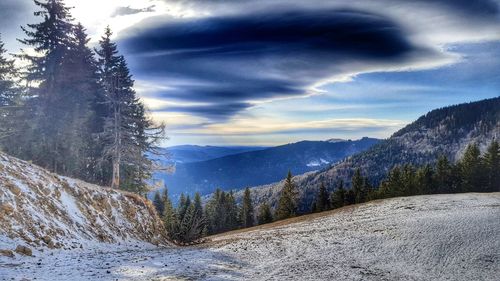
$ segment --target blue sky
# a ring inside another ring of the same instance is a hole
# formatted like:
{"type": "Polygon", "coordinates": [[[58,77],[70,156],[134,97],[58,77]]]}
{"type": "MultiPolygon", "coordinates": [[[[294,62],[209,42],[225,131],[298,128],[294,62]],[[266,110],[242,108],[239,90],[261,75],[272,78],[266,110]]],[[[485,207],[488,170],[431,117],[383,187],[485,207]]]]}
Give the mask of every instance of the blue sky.
{"type": "MultiPolygon", "coordinates": [[[[165,145],[189,144],[216,145],[275,145],[307,139],[320,140],[334,138],[386,137],[430,110],[448,105],[500,96],[500,9],[498,0],[411,0],[407,1],[385,0],[318,1],[250,0],[182,0],[90,0],[86,1],[66,0],[67,6],[73,6],[73,16],[85,25],[95,44],[105,26],[110,24],[121,51],[126,55],[135,78],[137,91],[156,120],[166,122],[170,139],[165,145]]],[[[0,4],[1,33],[9,50],[15,54],[21,46],[14,39],[22,36],[19,26],[36,21],[31,15],[34,6],[30,0],[3,0],[0,4]]]]}

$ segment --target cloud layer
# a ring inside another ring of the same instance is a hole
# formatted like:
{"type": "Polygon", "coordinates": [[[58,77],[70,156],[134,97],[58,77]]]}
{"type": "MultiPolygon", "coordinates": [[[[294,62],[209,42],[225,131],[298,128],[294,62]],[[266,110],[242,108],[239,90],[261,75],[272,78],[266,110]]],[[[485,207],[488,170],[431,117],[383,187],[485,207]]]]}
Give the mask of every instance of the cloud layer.
{"type": "Polygon", "coordinates": [[[390,67],[400,67],[417,62],[421,58],[435,58],[439,56],[434,50],[415,45],[408,40],[400,26],[386,17],[369,12],[342,9],[338,10],[292,11],[234,16],[212,17],[179,21],[164,21],[160,19],[153,19],[126,32],[126,37],[120,42],[132,60],[134,69],[147,75],[180,84],[167,91],[156,93],[157,97],[205,103],[204,105],[177,107],[167,107],[162,110],[188,112],[218,119],[230,117],[257,102],[279,98],[303,96],[318,93],[314,86],[328,80],[343,80],[357,73],[390,67]]]}
{"type": "MultiPolygon", "coordinates": [[[[302,139],[355,138],[367,135],[381,137],[389,136],[396,128],[433,108],[498,95],[500,24],[499,0],[338,0],[334,1],[314,0],[105,0],[64,0],[68,6],[74,6],[73,15],[87,27],[95,44],[106,25],[111,25],[121,50],[126,55],[135,78],[137,91],[153,112],[154,119],[166,120],[173,143],[236,144],[276,144],[302,139]]],[[[31,14],[36,7],[31,0],[1,0],[0,5],[0,31],[9,51],[16,52],[20,48],[15,39],[25,37],[18,26],[39,21],[31,14]]]]}

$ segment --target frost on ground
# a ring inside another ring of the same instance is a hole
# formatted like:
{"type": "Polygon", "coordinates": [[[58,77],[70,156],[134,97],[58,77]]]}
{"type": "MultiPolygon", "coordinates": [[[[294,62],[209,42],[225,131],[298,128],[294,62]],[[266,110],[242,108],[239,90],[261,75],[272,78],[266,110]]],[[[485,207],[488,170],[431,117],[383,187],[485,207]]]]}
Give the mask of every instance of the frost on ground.
{"type": "Polygon", "coordinates": [[[55,175],[39,167],[0,152],[0,254],[12,255],[17,246],[28,247],[33,252],[58,248],[67,249],[86,248],[93,244],[101,245],[103,242],[119,244],[147,242],[155,244],[166,243],[165,230],[151,203],[137,195],[118,191],[55,175]]]}
{"type": "Polygon", "coordinates": [[[54,250],[37,253],[35,257],[0,258],[0,280],[72,280],[292,280],[498,280],[500,269],[500,193],[473,194],[435,195],[389,199],[293,219],[251,229],[211,237],[211,241],[203,246],[180,248],[156,248],[139,244],[132,248],[109,247],[98,249],[54,250]]]}

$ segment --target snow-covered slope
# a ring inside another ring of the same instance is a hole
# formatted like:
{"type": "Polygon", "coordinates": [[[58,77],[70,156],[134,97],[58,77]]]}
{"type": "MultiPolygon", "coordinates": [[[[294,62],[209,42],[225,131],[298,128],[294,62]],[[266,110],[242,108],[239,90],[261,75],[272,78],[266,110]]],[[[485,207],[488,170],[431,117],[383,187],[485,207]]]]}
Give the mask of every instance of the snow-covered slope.
{"type": "Polygon", "coordinates": [[[0,250],[14,250],[18,246],[26,246],[35,252],[48,248],[83,248],[103,242],[121,244],[146,242],[154,244],[161,244],[166,243],[165,234],[162,224],[151,204],[139,196],[89,184],[81,181],[58,176],[30,163],[0,153],[0,250]]]}
{"type": "Polygon", "coordinates": [[[210,237],[210,243],[196,247],[116,250],[112,249],[93,251],[79,249],[72,251],[59,250],[52,254],[42,254],[38,257],[25,257],[3,263],[0,255],[0,280],[20,280],[35,277],[39,280],[194,280],[482,280],[497,280],[500,267],[500,219],[500,193],[480,194],[470,194],[417,196],[376,201],[357,206],[350,206],[333,211],[305,216],[245,230],[210,237]]]}

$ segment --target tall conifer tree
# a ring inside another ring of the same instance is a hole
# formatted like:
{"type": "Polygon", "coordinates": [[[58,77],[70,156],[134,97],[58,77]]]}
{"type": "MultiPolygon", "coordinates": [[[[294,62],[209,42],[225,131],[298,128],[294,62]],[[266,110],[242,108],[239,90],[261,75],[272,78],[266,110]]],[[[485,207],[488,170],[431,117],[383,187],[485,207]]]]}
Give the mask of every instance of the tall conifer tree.
{"type": "Polygon", "coordinates": [[[479,147],[475,144],[469,144],[461,160],[458,164],[460,168],[461,182],[461,192],[470,192],[477,189],[485,184],[483,179],[484,171],[482,163],[480,156],[480,152],[479,147]]]}
{"type": "Polygon", "coordinates": [[[100,136],[104,143],[103,154],[103,161],[110,162],[112,174],[110,182],[111,188],[120,188],[140,192],[146,188],[145,179],[150,177],[154,164],[146,155],[147,152],[158,153],[157,143],[164,138],[164,125],[155,127],[152,121],[146,115],[144,106],[136,96],[134,89],[134,82],[124,57],[118,54],[117,45],[111,40],[112,32],[108,26],[99,43],[100,48],[95,51],[98,55],[100,81],[104,91],[108,112],[105,117],[104,130],[100,136]]]}
{"type": "Polygon", "coordinates": [[[330,202],[328,197],[328,193],[326,189],[326,187],[322,181],[320,188],[315,201],[315,205],[316,209],[315,211],[321,212],[330,209],[330,202]]]}
{"type": "Polygon", "coordinates": [[[244,192],[241,209],[241,219],[240,217],[242,227],[250,227],[254,225],[254,208],[251,196],[251,192],[249,188],[247,187],[244,192]]]}
{"type": "Polygon", "coordinates": [[[7,52],[2,41],[0,35],[0,148],[10,151],[15,150],[13,147],[17,147],[19,143],[20,134],[22,130],[21,123],[24,123],[24,120],[20,118],[20,111],[22,103],[22,92],[16,82],[18,75],[17,69],[14,64],[14,60],[7,57],[7,52]]]}
{"type": "Polygon", "coordinates": [[[273,221],[273,217],[271,209],[269,205],[265,202],[259,206],[259,208],[257,218],[259,226],[261,224],[269,223],[273,221]]]}
{"type": "Polygon", "coordinates": [[[500,147],[498,141],[492,141],[487,150],[482,158],[484,163],[483,165],[485,169],[485,187],[484,191],[492,192],[496,192],[500,191],[500,147]]]}
{"type": "Polygon", "coordinates": [[[283,187],[276,212],[276,218],[279,220],[289,218],[295,216],[297,212],[297,203],[298,197],[297,199],[298,194],[291,172],[289,171],[283,187]]]}
{"type": "Polygon", "coordinates": [[[31,122],[33,130],[25,135],[29,142],[24,148],[24,158],[32,159],[36,163],[53,171],[58,172],[64,169],[65,156],[63,147],[65,142],[63,134],[67,113],[65,99],[70,93],[65,91],[69,84],[64,75],[64,65],[71,49],[73,41],[74,27],[69,9],[61,0],[54,0],[42,1],[34,0],[35,4],[41,9],[34,14],[42,19],[41,23],[30,24],[22,28],[27,38],[20,40],[27,48],[32,48],[36,54],[32,54],[24,51],[17,56],[28,63],[24,73],[25,80],[32,86],[28,89],[34,98],[29,101],[28,105],[32,107],[33,114],[31,122]]]}

